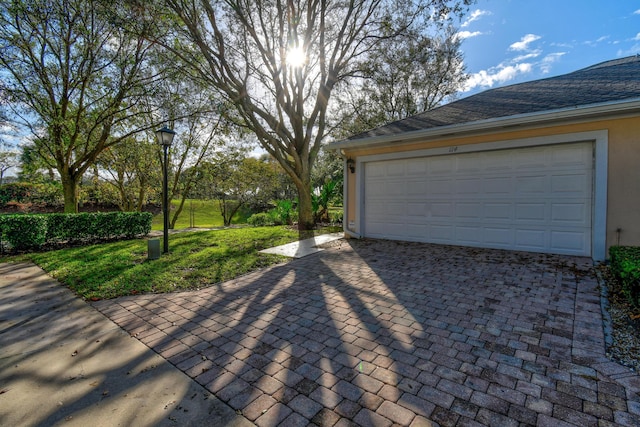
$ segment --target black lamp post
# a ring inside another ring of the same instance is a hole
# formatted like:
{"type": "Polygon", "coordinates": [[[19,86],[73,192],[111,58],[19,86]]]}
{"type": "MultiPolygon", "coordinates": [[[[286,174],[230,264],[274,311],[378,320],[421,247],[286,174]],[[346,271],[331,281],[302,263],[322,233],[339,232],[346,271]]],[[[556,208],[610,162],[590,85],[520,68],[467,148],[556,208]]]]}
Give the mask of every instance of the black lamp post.
{"type": "Polygon", "coordinates": [[[163,253],[168,253],[169,249],[168,239],[169,221],[168,181],[168,149],[171,145],[176,132],[164,126],[162,128],[156,131],[157,142],[162,145],[163,149],[163,204],[164,226],[164,232],[163,253]]]}

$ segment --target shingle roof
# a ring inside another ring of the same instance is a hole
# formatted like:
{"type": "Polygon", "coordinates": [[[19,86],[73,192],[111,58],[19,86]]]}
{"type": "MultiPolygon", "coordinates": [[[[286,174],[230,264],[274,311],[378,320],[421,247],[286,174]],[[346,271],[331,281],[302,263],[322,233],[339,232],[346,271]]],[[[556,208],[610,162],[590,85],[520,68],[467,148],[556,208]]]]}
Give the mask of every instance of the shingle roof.
{"type": "Polygon", "coordinates": [[[632,56],[601,63],[564,75],[488,90],[411,117],[401,120],[352,136],[347,140],[355,140],[386,135],[393,135],[443,126],[454,125],[482,120],[507,117],[522,114],[548,111],[558,109],[583,106],[635,98],[640,98],[640,57],[632,56]]]}

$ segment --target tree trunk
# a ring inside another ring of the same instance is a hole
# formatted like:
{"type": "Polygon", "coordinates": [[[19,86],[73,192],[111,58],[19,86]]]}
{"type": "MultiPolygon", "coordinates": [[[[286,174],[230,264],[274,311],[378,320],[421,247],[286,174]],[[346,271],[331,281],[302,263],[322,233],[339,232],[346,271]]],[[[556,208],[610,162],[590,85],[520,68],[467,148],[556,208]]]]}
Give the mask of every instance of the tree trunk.
{"type": "Polygon", "coordinates": [[[298,228],[301,230],[310,230],[314,229],[315,224],[313,216],[311,192],[311,188],[310,179],[309,180],[303,181],[294,180],[298,191],[298,228]]]}
{"type": "Polygon", "coordinates": [[[64,200],[64,213],[78,213],[78,187],[79,177],[70,176],[69,174],[64,174],[61,178],[63,188],[64,200]]]}
{"type": "Polygon", "coordinates": [[[175,229],[175,226],[177,222],[178,218],[181,213],[183,209],[186,198],[182,197],[178,206],[170,222],[170,229],[175,229]]]}
{"type": "Polygon", "coordinates": [[[227,226],[231,226],[231,224],[233,217],[243,205],[243,204],[245,204],[240,201],[236,201],[236,203],[235,207],[229,207],[225,210],[227,214],[225,218],[224,219],[224,225],[227,226]]]}

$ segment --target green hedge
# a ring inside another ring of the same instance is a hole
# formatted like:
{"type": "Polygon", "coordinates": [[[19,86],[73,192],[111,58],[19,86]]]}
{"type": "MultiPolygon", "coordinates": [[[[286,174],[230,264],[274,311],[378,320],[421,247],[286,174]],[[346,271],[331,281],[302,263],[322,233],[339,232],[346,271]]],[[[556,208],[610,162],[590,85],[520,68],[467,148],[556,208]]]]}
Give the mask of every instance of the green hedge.
{"type": "Polygon", "coordinates": [[[31,249],[35,249],[41,246],[46,242],[47,226],[48,221],[45,215],[2,215],[0,218],[0,231],[2,235],[2,240],[8,241],[13,248],[20,250],[31,249]]]}
{"type": "Polygon", "coordinates": [[[0,228],[3,240],[7,241],[12,247],[19,250],[39,248],[46,243],[91,241],[108,239],[120,237],[132,238],[138,235],[146,235],[151,231],[152,214],[147,212],[107,212],[105,213],[90,213],[66,214],[4,215],[0,216],[0,228]]]}
{"type": "Polygon", "coordinates": [[[619,281],[623,293],[628,300],[630,304],[636,308],[640,308],[640,247],[618,246],[612,246],[609,251],[610,255],[611,271],[615,278],[619,281]]]}

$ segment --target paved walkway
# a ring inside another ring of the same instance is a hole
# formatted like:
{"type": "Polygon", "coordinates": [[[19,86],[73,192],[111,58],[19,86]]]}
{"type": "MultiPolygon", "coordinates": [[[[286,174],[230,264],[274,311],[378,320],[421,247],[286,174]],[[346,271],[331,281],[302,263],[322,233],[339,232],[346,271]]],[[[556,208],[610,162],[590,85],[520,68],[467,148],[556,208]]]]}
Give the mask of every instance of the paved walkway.
{"type": "Polygon", "coordinates": [[[65,426],[242,426],[251,424],[201,386],[84,302],[32,264],[0,264],[0,426],[48,426],[61,424],[65,426]]]}
{"type": "Polygon", "coordinates": [[[293,258],[302,258],[324,250],[322,245],[344,238],[344,233],[340,232],[341,233],[334,233],[321,235],[306,239],[266,249],[260,251],[260,253],[281,255],[293,258]]]}
{"type": "Polygon", "coordinates": [[[170,294],[126,297],[92,304],[101,312],[258,426],[294,425],[345,426],[351,425],[496,426],[640,426],[640,377],[605,357],[598,287],[589,259],[421,244],[352,240],[332,242],[327,250],[199,291],[170,294]]]}

